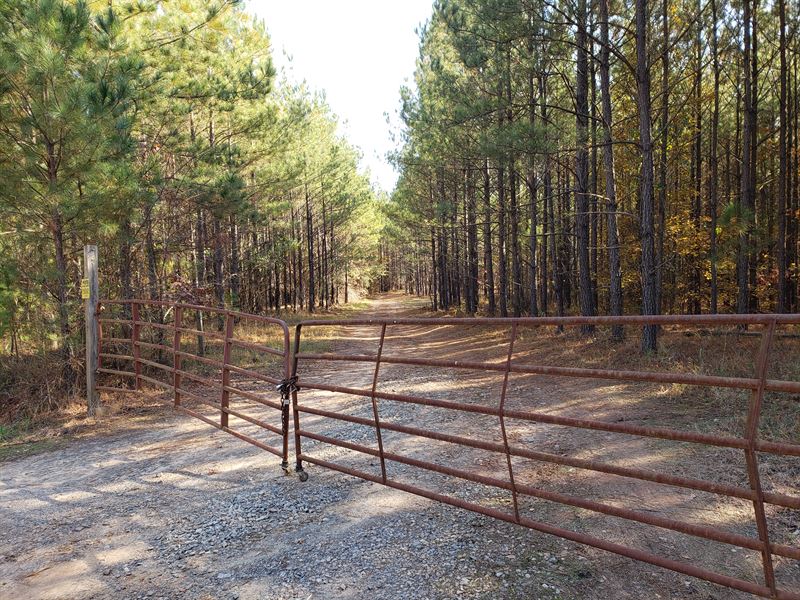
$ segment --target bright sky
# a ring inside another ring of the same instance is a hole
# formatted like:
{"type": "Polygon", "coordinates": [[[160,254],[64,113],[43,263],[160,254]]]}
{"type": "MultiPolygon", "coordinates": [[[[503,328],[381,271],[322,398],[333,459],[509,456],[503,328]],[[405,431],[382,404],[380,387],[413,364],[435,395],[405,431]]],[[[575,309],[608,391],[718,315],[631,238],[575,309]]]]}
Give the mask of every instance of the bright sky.
{"type": "Polygon", "coordinates": [[[284,68],[291,82],[306,80],[311,88],[325,91],[328,102],[343,123],[342,130],[350,142],[362,150],[362,166],[371,172],[373,183],[388,192],[393,189],[397,176],[385,155],[394,148],[390,132],[398,126],[399,90],[402,85],[411,81],[418,52],[418,38],[415,30],[430,16],[433,0],[248,0],[248,9],[264,19],[273,44],[273,58],[278,69],[284,68]],[[386,114],[391,118],[392,125],[387,125],[386,114]]]}

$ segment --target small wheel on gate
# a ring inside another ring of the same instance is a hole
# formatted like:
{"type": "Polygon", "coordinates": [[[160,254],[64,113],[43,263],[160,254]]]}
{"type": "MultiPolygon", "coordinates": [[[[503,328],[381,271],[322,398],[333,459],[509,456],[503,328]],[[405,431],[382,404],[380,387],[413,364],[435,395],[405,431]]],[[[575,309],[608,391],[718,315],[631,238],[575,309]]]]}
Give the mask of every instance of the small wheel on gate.
{"type": "Polygon", "coordinates": [[[307,481],[309,477],[307,472],[303,471],[305,470],[301,470],[297,473],[300,481],[303,482],[307,481]]]}

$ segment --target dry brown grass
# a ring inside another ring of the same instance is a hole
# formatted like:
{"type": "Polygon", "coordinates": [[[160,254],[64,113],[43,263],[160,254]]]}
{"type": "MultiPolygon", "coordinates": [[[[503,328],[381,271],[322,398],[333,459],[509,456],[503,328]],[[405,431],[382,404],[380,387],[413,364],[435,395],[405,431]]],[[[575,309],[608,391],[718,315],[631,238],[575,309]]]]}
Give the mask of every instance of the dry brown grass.
{"type": "MultiPolygon", "coordinates": [[[[14,357],[10,356],[0,357],[0,425],[8,425],[17,421],[35,420],[47,414],[61,410],[73,401],[70,389],[80,384],[67,381],[61,359],[55,352],[14,357]]],[[[82,365],[76,362],[72,369],[82,370],[82,365]]]]}
{"type": "Polygon", "coordinates": [[[138,394],[105,394],[103,408],[95,418],[87,414],[84,399],[77,396],[71,396],[55,409],[41,414],[34,419],[22,419],[0,426],[0,462],[59,447],[68,440],[85,437],[108,434],[125,429],[140,428],[163,417],[164,401],[161,393],[155,390],[144,390],[138,394]]]}

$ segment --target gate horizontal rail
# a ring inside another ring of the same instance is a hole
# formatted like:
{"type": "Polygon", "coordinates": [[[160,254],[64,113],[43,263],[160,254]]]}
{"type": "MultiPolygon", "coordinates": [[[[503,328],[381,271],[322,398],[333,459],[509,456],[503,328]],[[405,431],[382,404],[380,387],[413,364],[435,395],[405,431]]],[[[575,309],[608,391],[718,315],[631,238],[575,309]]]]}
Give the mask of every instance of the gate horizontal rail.
{"type": "Polygon", "coordinates": [[[371,400],[372,416],[368,418],[301,403],[297,391],[293,395],[296,470],[303,470],[303,461],[519,525],[763,597],[799,600],[800,593],[779,587],[774,573],[774,556],[800,561],[800,547],[771,541],[765,509],[765,504],[800,510],[800,496],[763,490],[758,467],[758,453],[794,457],[800,456],[800,444],[761,440],[758,431],[765,391],[800,394],[800,382],[766,378],[777,325],[800,325],[800,315],[789,315],[738,315],[500,318],[422,318],[326,320],[305,320],[296,326],[292,372],[302,390],[319,390],[371,400]],[[688,373],[595,369],[515,363],[515,343],[520,329],[547,326],[655,325],[699,326],[703,325],[760,326],[762,330],[754,377],[729,377],[688,373]],[[744,436],[732,436],[562,416],[531,410],[509,409],[506,404],[509,375],[518,373],[593,379],[740,389],[750,393],[744,436]],[[748,481],[748,487],[533,450],[508,441],[506,419],[742,450],[748,481]],[[750,501],[758,535],[753,537],[628,508],[619,507],[518,482],[511,458],[527,459],[750,501]],[[520,497],[531,497],[759,552],[764,583],[750,581],[529,518],[520,509],[520,497]],[[389,355],[384,353],[387,330],[401,326],[472,327],[480,325],[509,330],[508,349],[502,362],[462,361],[389,355]],[[378,390],[381,365],[400,365],[501,373],[504,382],[493,407],[378,390]],[[485,475],[386,450],[383,437],[389,431],[505,455],[508,476],[485,475]],[[498,417],[500,443],[389,421],[381,418],[378,400],[498,417]],[[396,463],[488,486],[511,493],[513,511],[503,511],[392,478],[389,463],[396,463]],[[330,327],[376,327],[378,344],[375,352],[358,354],[301,352],[303,329],[330,327]],[[351,387],[305,379],[301,361],[374,363],[371,387],[351,387]],[[303,414],[367,426],[373,428],[377,448],[303,429],[303,414]],[[380,460],[380,475],[303,452],[302,438],[343,448],[380,460]]]}
{"type": "Polygon", "coordinates": [[[290,377],[290,331],[285,322],[279,319],[193,304],[133,299],[129,300],[101,300],[98,304],[97,316],[100,343],[98,372],[126,379],[133,384],[131,388],[97,386],[97,390],[109,392],[138,392],[143,381],[172,392],[175,408],[281,458],[283,470],[288,470],[288,454],[289,400],[288,393],[282,394],[281,401],[273,401],[233,384],[232,374],[276,386],[290,377]],[[280,362],[272,375],[238,365],[233,355],[234,347],[258,354],[276,357],[280,362]],[[273,329],[279,348],[238,338],[234,335],[236,324],[258,323],[273,329]],[[233,399],[242,400],[279,411],[280,426],[231,407],[233,399]],[[230,416],[281,437],[280,446],[265,443],[231,426],[230,416]],[[172,333],[172,345],[141,341],[142,329],[160,332],[159,342],[163,342],[163,335],[172,333]],[[195,373],[185,368],[184,361],[191,361],[219,370],[216,376],[195,373]],[[142,348],[172,355],[171,365],[140,356],[142,348]],[[195,409],[184,405],[184,398],[219,411],[218,421],[195,409]],[[222,344],[222,360],[206,356],[205,346],[208,341],[222,344]],[[203,325],[205,314],[214,315],[222,331],[207,331],[203,325]],[[213,390],[214,396],[187,389],[183,380],[188,380],[213,390]],[[167,382],[143,373],[143,367],[170,375],[171,381],[167,382]],[[133,370],[104,367],[103,360],[131,364],[133,370]],[[130,351],[125,353],[104,351],[106,345],[128,345],[130,351]],[[121,309],[124,318],[103,316],[101,310],[115,308],[121,309]],[[185,326],[186,315],[193,312],[199,329],[185,326]],[[155,310],[158,320],[141,318],[144,309],[155,310]],[[106,335],[106,329],[117,327],[123,335],[106,335]],[[187,336],[196,338],[196,351],[191,351],[187,336]],[[170,314],[172,322],[164,322],[170,314]]]}

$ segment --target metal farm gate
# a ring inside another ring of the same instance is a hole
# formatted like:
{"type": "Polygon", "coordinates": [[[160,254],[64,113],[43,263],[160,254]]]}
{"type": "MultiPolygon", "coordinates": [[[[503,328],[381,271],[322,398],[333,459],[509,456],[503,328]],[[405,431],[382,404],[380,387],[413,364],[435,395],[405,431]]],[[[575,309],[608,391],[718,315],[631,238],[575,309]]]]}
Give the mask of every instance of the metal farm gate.
{"type": "MultiPolygon", "coordinates": [[[[143,381],[172,391],[176,408],[281,457],[284,470],[288,472],[289,421],[292,416],[296,472],[305,480],[304,463],[309,463],[610,552],[762,597],[800,600],[799,591],[778,582],[776,563],[800,560],[800,548],[795,541],[775,540],[770,525],[771,510],[800,509],[800,483],[797,478],[787,494],[764,486],[759,461],[765,458],[787,461],[800,457],[800,443],[762,439],[760,425],[766,394],[782,394],[798,402],[800,382],[769,377],[779,327],[800,325],[800,315],[742,315],[625,317],[459,318],[307,320],[297,324],[292,351],[287,324],[280,320],[201,306],[138,301],[100,303],[106,311],[98,317],[102,344],[100,373],[128,381],[127,390],[136,391],[143,381]],[[518,358],[520,338],[533,339],[542,328],[560,328],[625,326],[638,328],[647,325],[686,327],[749,327],[748,337],[755,342],[753,355],[740,358],[752,364],[752,375],[736,377],[682,372],[646,371],[539,364],[518,358]],[[746,394],[744,435],[738,436],[675,428],[638,425],[606,418],[581,418],[509,404],[509,379],[521,375],[552,376],[570,383],[589,380],[694,386],[711,390],[739,390],[746,394]],[[522,481],[517,462],[522,459],[676,489],[693,490],[747,503],[756,534],[752,536],[632,507],[624,507],[522,481]],[[659,440],[737,453],[748,484],[740,485],[663,470],[627,465],[549,451],[510,439],[509,428],[522,423],[616,434],[639,440],[659,440]],[[535,519],[526,513],[525,499],[535,499],[619,519],[757,553],[760,559],[760,581],[749,580],[535,519]],[[431,393],[401,393],[381,388],[381,365],[398,365],[408,370],[408,387],[425,389],[425,370],[441,372],[463,371],[497,377],[496,393],[476,399],[467,391],[461,400],[442,399],[431,393]],[[481,325],[497,339],[498,360],[454,360],[425,356],[431,327],[461,331],[481,325]],[[447,476],[510,495],[506,509],[462,498],[454,490],[411,484],[395,474],[399,468],[447,476]],[[358,352],[304,352],[303,332],[318,327],[335,327],[349,339],[347,331],[369,329],[375,335],[353,341],[358,352]],[[458,460],[427,460],[424,449],[433,442],[445,444],[453,452],[482,451],[500,461],[502,468],[481,471],[454,465],[458,460]],[[489,441],[458,429],[456,416],[466,414],[494,420],[486,429],[498,441],[489,441]],[[375,443],[318,432],[319,428],[335,422],[366,427],[375,443]],[[425,427],[395,418],[404,411],[437,409],[452,417],[425,427]],[[304,450],[304,441],[318,449],[338,448],[364,458],[364,468],[336,460],[337,456],[304,450]],[[358,387],[339,384],[351,364],[368,364],[369,381],[358,387]],[[391,337],[417,336],[420,344],[404,354],[386,352],[386,341],[391,337]],[[281,440],[273,446],[232,425],[232,416],[251,428],[263,429],[281,440]],[[420,445],[399,444],[403,452],[386,449],[386,435],[405,436],[420,445]],[[311,363],[332,365],[336,371],[321,377],[311,376],[311,363]],[[185,361],[193,361],[210,369],[203,376],[185,369],[185,361]],[[267,415],[258,417],[240,406],[241,402],[267,409],[267,415]],[[193,402],[220,411],[216,419],[187,404],[193,402]],[[152,369],[171,376],[167,381],[151,376],[152,369]],[[339,400],[321,402],[319,393],[339,400]],[[162,357],[142,356],[145,349],[162,357]]],[[[101,386],[100,391],[120,391],[119,387],[101,386]]],[[[787,471],[799,473],[797,461],[787,471]]]]}
{"type": "Polygon", "coordinates": [[[96,390],[111,392],[139,392],[145,382],[172,392],[175,408],[281,458],[284,470],[288,470],[288,450],[290,358],[289,329],[282,320],[199,305],[139,300],[120,301],[102,300],[97,307],[99,373],[117,378],[122,387],[97,386],[96,390]],[[259,440],[254,433],[262,430],[272,434],[272,443],[259,440]],[[209,406],[220,413],[214,420],[201,411],[209,406]],[[281,398],[276,400],[273,386],[278,386],[281,398]],[[155,377],[156,373],[168,375],[166,380],[155,377]],[[272,345],[251,338],[266,338],[272,345]],[[242,424],[249,426],[247,432],[240,430],[242,424]],[[232,424],[231,416],[238,420],[236,427],[232,424]],[[262,390],[267,383],[269,392],[262,390]]]}

